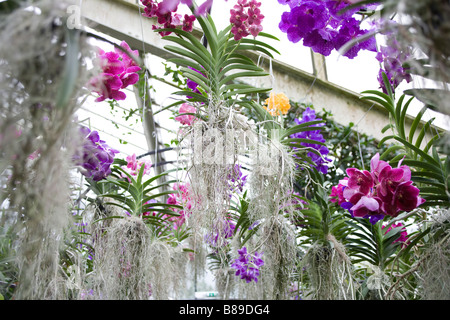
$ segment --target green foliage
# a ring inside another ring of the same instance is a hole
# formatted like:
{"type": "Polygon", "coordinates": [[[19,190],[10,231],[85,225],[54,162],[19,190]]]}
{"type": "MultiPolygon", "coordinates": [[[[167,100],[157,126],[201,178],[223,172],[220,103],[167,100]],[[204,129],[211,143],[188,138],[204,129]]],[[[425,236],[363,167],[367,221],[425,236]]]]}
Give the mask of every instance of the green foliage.
{"type": "MultiPolygon", "coordinates": [[[[208,14],[207,18],[202,16],[197,17],[209,45],[208,49],[192,34],[179,29],[164,29],[155,31],[172,31],[176,36],[169,35],[162,38],[177,45],[165,45],[166,49],[180,56],[180,58],[174,58],[167,60],[181,67],[182,74],[199,85],[198,89],[203,93],[195,93],[187,89],[175,92],[173,94],[191,97],[186,100],[204,103],[208,106],[216,104],[220,101],[226,101],[228,105],[238,104],[246,104],[245,100],[240,100],[237,96],[270,91],[270,88],[259,88],[243,83],[237,83],[237,80],[243,78],[268,76],[266,72],[245,55],[245,51],[250,50],[273,57],[271,52],[279,53],[276,49],[262,41],[254,39],[243,39],[236,42],[231,35],[231,25],[218,33],[212,19],[208,14]],[[197,69],[201,74],[187,67],[197,69]]],[[[265,33],[260,33],[258,37],[266,37],[274,39],[274,37],[265,33]]]]}
{"type": "MultiPolygon", "coordinates": [[[[153,176],[145,180],[143,179],[144,169],[143,164],[135,178],[120,167],[127,164],[123,160],[115,159],[115,163],[111,168],[111,174],[107,179],[96,182],[90,181],[91,188],[96,192],[98,199],[103,199],[103,204],[116,206],[131,215],[142,217],[146,223],[152,230],[154,235],[162,237],[173,237],[178,240],[181,241],[187,238],[189,230],[185,227],[179,229],[174,232],[173,227],[173,223],[168,219],[180,216],[175,210],[183,210],[182,206],[174,204],[168,204],[165,200],[166,196],[178,192],[174,190],[160,191],[163,186],[168,186],[178,181],[176,180],[168,180],[163,183],[157,184],[158,179],[169,174],[173,170],[164,172],[158,175],[153,176]]],[[[110,216],[104,219],[123,218],[123,216],[110,216]]]]}
{"type": "Polygon", "coordinates": [[[14,290],[18,276],[18,269],[15,263],[15,256],[14,245],[15,235],[12,227],[0,226],[0,296],[0,300],[9,300],[13,297],[14,290]]]}
{"type": "Polygon", "coordinates": [[[392,223],[388,224],[385,228],[382,228],[383,224],[382,219],[373,225],[369,221],[368,219],[359,219],[351,218],[346,221],[347,224],[352,227],[351,237],[346,244],[346,248],[349,250],[349,254],[352,258],[353,263],[356,264],[363,262],[368,262],[373,265],[378,267],[382,270],[392,262],[395,257],[394,255],[400,247],[401,243],[399,242],[395,242],[400,236],[402,228],[398,227],[393,229],[386,233],[387,228],[389,228],[392,223]]]}
{"type": "MultiPolygon", "coordinates": [[[[424,140],[425,134],[432,131],[431,126],[433,119],[426,122],[421,126],[419,125],[428,107],[424,106],[412,122],[409,132],[406,131],[407,117],[406,118],[407,110],[414,96],[404,103],[405,97],[405,93],[395,102],[394,94],[390,89],[387,94],[376,91],[371,90],[363,92],[363,99],[370,100],[379,103],[389,112],[391,123],[382,130],[385,132],[390,128],[394,134],[385,137],[379,142],[379,146],[390,140],[395,140],[396,144],[381,154],[380,159],[388,157],[395,150],[398,154],[389,161],[391,165],[401,164],[406,165],[412,168],[412,179],[419,187],[421,191],[421,195],[426,201],[423,206],[447,206],[450,204],[449,199],[450,194],[448,192],[450,184],[449,178],[450,174],[450,163],[447,156],[442,157],[438,152],[436,147],[436,143],[439,139],[439,133],[437,133],[424,145],[424,140]]],[[[382,75],[386,86],[389,89],[388,80],[385,74],[382,75]]]]}

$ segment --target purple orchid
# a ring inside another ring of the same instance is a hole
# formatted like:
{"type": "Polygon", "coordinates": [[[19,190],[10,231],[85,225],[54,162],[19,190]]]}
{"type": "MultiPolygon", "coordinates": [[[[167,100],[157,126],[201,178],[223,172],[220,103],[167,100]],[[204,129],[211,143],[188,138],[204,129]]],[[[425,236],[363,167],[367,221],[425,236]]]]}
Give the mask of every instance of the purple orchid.
{"type": "MultiPolygon", "coordinates": [[[[338,50],[351,40],[358,39],[367,34],[369,30],[360,29],[360,22],[356,20],[353,16],[358,10],[358,8],[347,10],[342,14],[342,10],[350,4],[344,1],[324,0],[297,0],[293,1],[285,0],[278,0],[280,4],[289,5],[290,11],[284,12],[281,17],[279,27],[282,32],[286,33],[289,41],[296,43],[303,39],[303,45],[310,47],[313,51],[326,56],[330,55],[334,49],[338,50]]],[[[375,37],[369,37],[358,42],[343,54],[352,60],[356,56],[360,50],[365,50],[376,51],[375,41],[375,37]]]]}
{"type": "Polygon", "coordinates": [[[88,128],[81,125],[80,130],[81,136],[83,140],[82,151],[82,155],[78,154],[74,155],[74,162],[82,168],[81,172],[84,176],[95,181],[99,181],[106,178],[111,172],[110,166],[113,164],[115,154],[120,152],[108,146],[105,141],[101,140],[97,131],[92,131],[88,128]]]}
{"type": "MultiPolygon", "coordinates": [[[[323,156],[320,156],[313,152],[308,152],[307,156],[308,155],[315,164],[315,168],[321,173],[326,174],[328,170],[326,163],[332,160],[325,157],[329,153],[329,149],[325,146],[317,144],[311,143],[301,142],[300,144],[303,146],[312,148],[318,151],[323,156]]],[[[300,132],[290,135],[290,138],[298,138],[314,140],[322,143],[326,142],[319,130],[314,130],[313,127],[319,127],[325,125],[322,123],[310,126],[313,129],[310,131],[304,131],[300,132]]],[[[315,110],[307,107],[305,111],[303,112],[301,120],[297,119],[294,120],[296,124],[300,124],[311,121],[316,120],[321,120],[320,118],[316,118],[315,110]]],[[[294,146],[294,151],[296,148],[294,146]]]]}
{"type": "Polygon", "coordinates": [[[262,259],[262,253],[255,252],[253,255],[248,253],[246,246],[238,250],[239,258],[235,259],[231,267],[237,270],[235,274],[237,276],[239,276],[249,284],[253,279],[256,283],[260,274],[260,267],[264,265],[264,261],[262,259]]]}

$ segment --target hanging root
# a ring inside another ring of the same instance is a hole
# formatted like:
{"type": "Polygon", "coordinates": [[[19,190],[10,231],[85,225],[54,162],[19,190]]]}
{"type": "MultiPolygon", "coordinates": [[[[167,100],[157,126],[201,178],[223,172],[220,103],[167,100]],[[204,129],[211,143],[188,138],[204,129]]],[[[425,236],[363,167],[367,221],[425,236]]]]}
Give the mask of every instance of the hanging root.
{"type": "Polygon", "coordinates": [[[310,285],[309,294],[311,299],[320,300],[355,300],[354,291],[353,275],[350,260],[346,254],[343,245],[338,242],[332,235],[328,235],[328,240],[332,242],[332,246],[315,243],[310,247],[305,256],[301,265],[304,267],[309,279],[310,285]]]}
{"type": "Polygon", "coordinates": [[[280,300],[289,298],[289,288],[291,284],[290,276],[294,270],[297,262],[297,254],[296,237],[293,228],[283,216],[279,215],[264,222],[260,229],[263,236],[268,235],[267,239],[263,240],[262,246],[260,250],[264,253],[264,259],[265,263],[262,281],[266,287],[265,299],[269,299],[280,300]]]}
{"type": "Polygon", "coordinates": [[[65,26],[67,2],[63,1],[35,1],[26,8],[19,8],[0,19],[0,42],[7,45],[0,46],[0,135],[0,147],[2,164],[7,164],[0,169],[7,178],[6,196],[9,202],[4,214],[16,218],[17,250],[16,262],[19,268],[19,282],[14,299],[60,299],[66,297],[66,291],[59,286],[63,282],[59,262],[59,255],[64,238],[64,231],[72,225],[68,205],[71,196],[70,169],[72,165],[72,157],[78,145],[73,116],[76,109],[76,98],[87,79],[83,64],[90,48],[84,38],[77,32],[70,34],[65,26]],[[71,59],[72,74],[67,73],[67,59],[71,59]]]}
{"type": "Polygon", "coordinates": [[[141,218],[132,216],[119,219],[113,219],[111,225],[105,229],[103,235],[95,241],[94,274],[88,277],[87,282],[91,284],[86,287],[84,291],[92,291],[91,298],[96,299],[121,300],[140,300],[177,298],[184,287],[185,273],[185,266],[187,262],[187,256],[178,248],[172,247],[164,241],[152,236],[149,229],[141,218]]]}
{"type": "Polygon", "coordinates": [[[420,282],[422,289],[423,300],[450,300],[450,230],[448,226],[450,222],[450,210],[446,210],[437,215],[434,222],[434,228],[444,228],[443,235],[428,247],[424,251],[419,270],[420,274],[420,282]]]}

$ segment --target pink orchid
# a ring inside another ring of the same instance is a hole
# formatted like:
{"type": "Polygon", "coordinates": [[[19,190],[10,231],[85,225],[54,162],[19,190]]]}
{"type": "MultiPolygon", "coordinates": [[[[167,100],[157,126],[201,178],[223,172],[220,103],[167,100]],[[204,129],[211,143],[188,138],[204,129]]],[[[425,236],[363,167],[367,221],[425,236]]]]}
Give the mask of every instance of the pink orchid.
{"type": "Polygon", "coordinates": [[[175,117],[175,120],[180,122],[181,124],[186,125],[192,125],[196,118],[194,115],[183,114],[186,113],[196,113],[197,109],[193,106],[188,103],[182,103],[179,109],[179,116],[175,117]]]}
{"type": "Polygon", "coordinates": [[[169,195],[167,202],[167,204],[183,206],[184,210],[180,210],[175,208],[171,209],[174,211],[181,215],[179,216],[172,216],[166,215],[169,221],[174,222],[174,230],[178,229],[180,226],[184,224],[187,217],[190,213],[192,206],[192,201],[189,190],[190,185],[188,183],[184,184],[174,184],[173,189],[178,192],[169,195]]]}
{"type": "Polygon", "coordinates": [[[375,183],[377,183],[379,174],[384,167],[389,166],[389,164],[388,163],[384,161],[379,159],[380,157],[379,153],[375,153],[377,154],[373,156],[370,162],[371,171],[373,175],[375,178],[375,183]]]}
{"type": "MultiPolygon", "coordinates": [[[[120,90],[134,84],[139,80],[139,75],[135,72],[142,70],[136,62],[120,49],[115,48],[116,51],[106,52],[99,48],[99,54],[100,66],[102,70],[101,74],[92,78],[89,82],[93,89],[93,91],[101,95],[94,101],[100,102],[106,99],[125,100],[126,94],[120,90]]],[[[120,44],[126,51],[133,55],[138,56],[138,50],[132,51],[126,42],[124,41],[120,44]]]]}
{"type": "MultiPolygon", "coordinates": [[[[188,32],[192,31],[193,27],[193,23],[195,20],[195,16],[185,14],[184,17],[176,12],[180,3],[188,6],[192,6],[192,0],[165,0],[157,4],[154,0],[141,0],[142,4],[145,6],[143,15],[146,17],[152,18],[156,17],[158,22],[159,26],[155,25],[152,26],[152,30],[165,29],[173,29],[181,25],[183,30],[188,32]]],[[[165,36],[171,34],[171,31],[162,31],[158,33],[162,36],[165,36]]]]}
{"type": "Polygon", "coordinates": [[[180,2],[180,0],[164,0],[159,4],[160,6],[159,10],[161,14],[165,14],[170,13],[176,11],[178,6],[180,2]]]}
{"type": "Polygon", "coordinates": [[[411,180],[411,170],[407,165],[403,165],[401,160],[397,168],[393,168],[386,162],[379,159],[378,152],[370,161],[371,172],[354,168],[348,168],[346,171],[349,179],[340,180],[338,186],[332,188],[331,199],[332,202],[338,202],[342,207],[349,210],[353,216],[358,217],[370,218],[373,224],[385,215],[396,217],[400,212],[404,211],[409,212],[422,204],[426,201],[419,196],[420,190],[414,186],[411,180]]]}
{"type": "Polygon", "coordinates": [[[332,191],[330,195],[331,199],[329,200],[332,202],[338,202],[338,205],[341,205],[344,201],[345,203],[345,198],[343,194],[343,191],[344,189],[347,185],[348,177],[346,177],[342,180],[346,182],[342,182],[341,184],[342,179],[337,186],[333,186],[332,189],[332,191]]]}
{"type": "Polygon", "coordinates": [[[372,187],[374,186],[374,182],[372,174],[368,171],[366,170],[362,171],[355,168],[350,168],[346,170],[346,172],[349,177],[348,183],[348,187],[352,189],[355,189],[364,194],[367,195],[372,187]]]}
{"type": "MultiPolygon", "coordinates": [[[[394,241],[392,242],[394,243],[398,242],[402,243],[402,247],[406,247],[408,240],[408,234],[406,229],[403,223],[399,222],[399,223],[391,225],[385,232],[384,234],[386,234],[393,229],[398,228],[402,228],[402,230],[399,237],[394,241]]],[[[385,229],[386,227],[387,226],[382,226],[382,229],[385,229]]]]}
{"type": "Polygon", "coordinates": [[[262,3],[255,0],[251,0],[248,3],[247,0],[238,0],[237,4],[230,11],[230,23],[233,24],[231,31],[233,33],[235,41],[238,41],[247,36],[251,34],[255,37],[261,32],[263,28],[261,24],[262,20],[265,16],[261,14],[260,8],[261,4],[262,3]]]}
{"type": "Polygon", "coordinates": [[[362,196],[356,204],[352,207],[350,209],[355,217],[364,217],[367,215],[374,215],[379,214],[380,203],[378,202],[376,198],[371,197],[367,196],[362,196]]]}
{"type": "MultiPolygon", "coordinates": [[[[126,161],[127,159],[127,167],[123,166],[122,169],[126,170],[129,174],[133,176],[137,176],[143,165],[144,167],[143,175],[147,175],[151,173],[151,170],[152,164],[150,160],[140,160],[136,159],[136,154],[134,154],[130,156],[127,156],[126,161]]],[[[126,178],[130,181],[131,181],[127,175],[123,173],[122,172],[122,177],[126,178]]]]}

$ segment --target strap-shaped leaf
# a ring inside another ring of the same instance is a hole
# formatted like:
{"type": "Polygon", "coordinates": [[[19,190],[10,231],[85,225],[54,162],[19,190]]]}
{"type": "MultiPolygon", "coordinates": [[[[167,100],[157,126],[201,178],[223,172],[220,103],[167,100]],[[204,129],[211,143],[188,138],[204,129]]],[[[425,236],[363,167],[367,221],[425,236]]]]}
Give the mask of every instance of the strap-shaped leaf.
{"type": "Polygon", "coordinates": [[[164,48],[169,51],[173,52],[181,56],[186,57],[187,57],[198,63],[205,68],[209,68],[210,62],[204,60],[199,56],[185,49],[175,46],[170,45],[166,45],[164,48]]]}
{"type": "Polygon", "coordinates": [[[229,75],[220,80],[219,84],[219,87],[221,87],[231,81],[237,78],[242,77],[257,77],[266,76],[270,75],[266,72],[256,71],[245,71],[243,72],[237,72],[229,75]]]}
{"type": "MultiPolygon", "coordinates": [[[[394,111],[392,105],[388,101],[384,100],[381,98],[373,96],[364,96],[359,99],[366,100],[370,100],[376,102],[385,107],[388,112],[392,114],[394,114],[394,111]]],[[[368,91],[366,91],[362,93],[366,93],[368,91]]]]}
{"type": "Polygon", "coordinates": [[[258,67],[255,65],[244,64],[238,63],[233,63],[222,69],[223,70],[219,73],[218,78],[221,79],[226,76],[226,75],[229,71],[242,70],[248,70],[256,72],[264,72],[267,76],[268,74],[262,68],[258,67]]]}
{"type": "Polygon", "coordinates": [[[271,34],[266,33],[264,32],[260,32],[258,35],[258,37],[264,37],[279,41],[281,40],[275,36],[274,36],[271,34]]]}
{"type": "Polygon", "coordinates": [[[395,117],[396,121],[399,121],[401,117],[401,113],[403,101],[405,97],[405,94],[402,94],[397,102],[395,110],[395,117]]]}
{"type": "Polygon", "coordinates": [[[400,117],[398,120],[398,127],[397,129],[400,134],[402,138],[406,139],[405,127],[407,111],[410,105],[414,98],[415,97],[410,97],[403,107],[401,112],[400,117]]]}
{"type": "Polygon", "coordinates": [[[392,138],[400,142],[408,148],[413,151],[429,163],[439,167],[440,165],[440,163],[436,162],[436,160],[432,157],[426,153],[422,151],[422,150],[411,143],[397,136],[392,136],[392,138]]]}
{"type": "Polygon", "coordinates": [[[207,103],[209,102],[209,99],[206,97],[198,93],[192,92],[194,91],[184,90],[180,90],[182,91],[178,91],[171,93],[175,95],[180,95],[190,97],[192,97],[192,99],[186,99],[189,101],[195,101],[207,103]]]}
{"type": "Polygon", "coordinates": [[[183,75],[195,82],[200,86],[207,92],[209,91],[211,86],[208,84],[210,81],[210,80],[201,74],[193,70],[185,68],[181,68],[181,70],[183,73],[183,75]]]}
{"type": "Polygon", "coordinates": [[[281,138],[282,139],[296,133],[303,131],[311,131],[322,130],[321,127],[317,127],[313,125],[320,124],[322,124],[326,121],[322,120],[314,120],[312,121],[307,122],[297,125],[296,125],[286,130],[282,133],[281,138]],[[302,130],[306,128],[308,130],[302,130]]]}
{"type": "MultiPolygon", "coordinates": [[[[205,66],[209,66],[212,62],[212,58],[209,52],[201,49],[197,46],[179,37],[169,36],[165,36],[164,39],[165,40],[177,43],[178,44],[187,50],[188,50],[194,54],[199,56],[202,60],[208,62],[208,65],[205,66]]],[[[201,48],[205,49],[202,45],[201,48]]]]}
{"type": "Polygon", "coordinates": [[[287,139],[283,139],[282,142],[284,144],[289,144],[293,142],[296,143],[305,143],[317,145],[321,145],[325,146],[326,144],[322,142],[316,140],[304,138],[289,138],[287,139]]]}
{"type": "Polygon", "coordinates": [[[272,89],[270,88],[259,88],[253,87],[251,88],[243,89],[233,90],[235,91],[230,91],[222,95],[223,98],[226,99],[230,97],[232,97],[236,95],[248,94],[265,93],[270,91],[272,89]]]}
{"type": "Polygon", "coordinates": [[[197,16],[197,20],[201,26],[202,29],[206,38],[211,49],[211,53],[214,60],[217,60],[218,54],[219,54],[218,49],[218,41],[216,29],[214,23],[210,18],[208,14],[206,18],[202,16],[197,16]]]}
{"type": "MultiPolygon", "coordinates": [[[[210,56],[209,52],[200,41],[200,40],[195,37],[191,32],[187,32],[181,29],[173,28],[168,28],[164,29],[160,29],[154,30],[158,32],[165,31],[169,31],[174,33],[189,40],[191,44],[192,44],[200,50],[204,55],[206,57],[210,56]]],[[[162,38],[167,40],[171,39],[166,36],[162,38]]]]}
{"type": "MultiPolygon", "coordinates": [[[[180,58],[172,58],[167,60],[169,62],[171,62],[179,66],[184,67],[191,67],[197,70],[202,71],[203,66],[202,66],[194,61],[186,59],[180,58]]],[[[207,72],[202,72],[205,73],[207,72]]]]}
{"type": "MultiPolygon", "coordinates": [[[[412,171],[411,174],[412,179],[414,179],[420,177],[426,177],[434,179],[438,181],[439,181],[439,183],[443,184],[443,175],[439,173],[428,171],[412,171]]],[[[429,180],[432,181],[434,180],[429,180]]]]}
{"type": "Polygon", "coordinates": [[[400,145],[393,145],[387,149],[380,155],[380,159],[384,159],[392,152],[394,152],[401,149],[405,150],[404,146],[400,145]]]}
{"type": "Polygon", "coordinates": [[[431,119],[425,123],[425,124],[422,128],[417,138],[416,139],[415,146],[418,148],[420,148],[422,142],[428,129],[430,128],[431,124],[434,120],[436,118],[433,118],[431,119]]]}
{"type": "Polygon", "coordinates": [[[219,60],[217,65],[219,69],[220,70],[227,66],[229,63],[233,61],[233,59],[240,59],[242,64],[255,65],[255,63],[248,57],[242,54],[235,52],[231,52],[228,54],[224,54],[219,60]]]}
{"type": "Polygon", "coordinates": [[[428,153],[430,149],[434,147],[434,143],[438,140],[439,140],[439,137],[440,136],[436,135],[434,136],[429,140],[427,144],[423,149],[424,152],[427,153],[428,153]]]}
{"type": "Polygon", "coordinates": [[[250,38],[244,38],[240,40],[241,45],[242,44],[247,44],[259,46],[267,48],[274,52],[275,52],[278,54],[282,54],[272,46],[268,44],[265,42],[250,38]]]}
{"type": "Polygon", "coordinates": [[[420,122],[423,115],[426,112],[427,108],[425,105],[419,112],[416,116],[411,126],[411,128],[409,133],[409,137],[408,141],[412,143],[413,142],[413,138],[417,127],[420,122]]]}
{"type": "Polygon", "coordinates": [[[441,171],[440,167],[437,166],[433,164],[427,163],[429,162],[414,160],[406,159],[401,163],[412,167],[421,168],[421,169],[432,172],[442,175],[442,171],[441,171]]]}
{"type": "Polygon", "coordinates": [[[271,52],[266,49],[263,47],[257,45],[253,45],[247,44],[249,45],[240,45],[235,49],[238,51],[252,51],[261,52],[265,54],[271,58],[274,58],[271,52]]]}
{"type": "Polygon", "coordinates": [[[224,60],[220,66],[219,70],[221,70],[219,74],[220,78],[221,78],[228,72],[234,68],[230,65],[238,65],[251,66],[254,68],[258,68],[260,69],[256,71],[264,71],[263,69],[255,65],[252,60],[249,59],[247,60],[235,55],[231,55],[228,59],[222,59],[224,60]]]}
{"type": "Polygon", "coordinates": [[[117,202],[108,202],[108,204],[114,205],[118,206],[122,208],[126,211],[133,212],[135,207],[135,202],[127,197],[125,196],[114,194],[102,194],[104,195],[99,195],[99,197],[106,198],[105,197],[114,199],[120,202],[116,203],[117,202]]]}
{"type": "Polygon", "coordinates": [[[159,113],[172,108],[181,104],[185,103],[185,101],[179,100],[181,101],[177,101],[171,104],[161,108],[162,109],[156,110],[154,113],[153,111],[153,115],[155,115],[159,113]]]}

